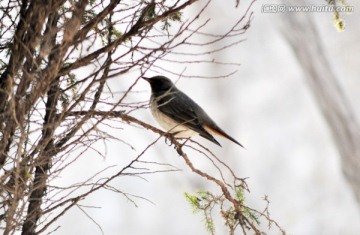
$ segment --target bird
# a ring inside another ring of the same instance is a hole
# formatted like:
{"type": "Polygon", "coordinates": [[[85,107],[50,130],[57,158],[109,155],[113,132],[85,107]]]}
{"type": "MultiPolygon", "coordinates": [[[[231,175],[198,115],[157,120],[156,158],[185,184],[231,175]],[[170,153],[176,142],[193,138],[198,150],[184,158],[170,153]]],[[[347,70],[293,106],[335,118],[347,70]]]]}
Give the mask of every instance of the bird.
{"type": "Polygon", "coordinates": [[[149,83],[151,87],[150,108],[153,116],[163,129],[179,138],[190,138],[197,134],[221,147],[221,144],[215,139],[213,135],[218,135],[231,141],[244,148],[244,146],[223,131],[209,116],[199,105],[188,96],[177,88],[173,82],[168,78],[164,76],[156,76],[152,77],[141,77],[149,83]]]}

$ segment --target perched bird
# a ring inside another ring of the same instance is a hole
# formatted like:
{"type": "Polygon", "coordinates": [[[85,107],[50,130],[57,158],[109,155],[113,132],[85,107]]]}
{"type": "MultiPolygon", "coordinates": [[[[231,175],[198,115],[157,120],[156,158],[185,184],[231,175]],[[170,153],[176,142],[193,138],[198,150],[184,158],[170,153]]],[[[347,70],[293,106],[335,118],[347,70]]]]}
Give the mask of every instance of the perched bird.
{"type": "Polygon", "coordinates": [[[240,143],[223,131],[206,113],[201,107],[185,94],[174,86],[174,84],[171,80],[164,76],[155,76],[151,78],[143,77],[143,79],[150,83],[152,91],[150,102],[150,107],[153,115],[162,128],[180,138],[189,138],[196,134],[198,134],[203,137],[220,146],[220,143],[214,138],[212,134],[215,134],[226,138],[243,147],[240,143]]]}

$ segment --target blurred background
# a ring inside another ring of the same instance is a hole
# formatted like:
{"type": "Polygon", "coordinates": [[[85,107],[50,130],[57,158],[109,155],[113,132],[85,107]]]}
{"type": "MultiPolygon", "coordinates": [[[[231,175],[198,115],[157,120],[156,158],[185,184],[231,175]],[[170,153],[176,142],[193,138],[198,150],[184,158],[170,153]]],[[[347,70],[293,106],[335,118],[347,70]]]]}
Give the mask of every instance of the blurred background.
{"type": "MultiPolygon", "coordinates": [[[[223,149],[201,138],[195,139],[208,147],[225,162],[232,167],[238,176],[246,178],[252,193],[246,195],[248,204],[261,210],[265,207],[264,194],[269,196],[271,215],[288,234],[296,235],[329,234],[360,234],[360,211],[352,192],[341,171],[340,158],[328,127],[306,82],[304,71],[298,63],[284,35],[287,31],[282,13],[267,13],[262,11],[264,4],[283,4],[284,2],[273,0],[257,0],[251,9],[254,13],[249,30],[243,36],[244,41],[228,50],[209,55],[208,60],[241,63],[235,74],[227,78],[215,79],[188,78],[162,73],[177,82],[178,87],[199,103],[223,129],[247,148],[243,149],[227,140],[218,138],[223,149]]],[[[99,191],[80,203],[88,207],[87,214],[75,208],[59,220],[60,227],[55,234],[102,234],[124,234],[132,235],[159,234],[183,235],[188,234],[208,235],[201,214],[192,214],[192,209],[184,197],[184,192],[193,193],[200,189],[219,190],[211,184],[192,173],[172,148],[161,139],[141,158],[145,161],[155,161],[170,164],[177,167],[179,171],[153,174],[140,177],[126,177],[116,180],[114,185],[120,191],[141,197],[128,199],[124,196],[107,191],[99,191]]],[[[294,13],[310,15],[320,36],[326,54],[347,98],[351,103],[356,116],[360,117],[358,99],[360,92],[360,70],[359,43],[360,2],[353,0],[347,0],[348,4],[354,7],[354,13],[350,15],[344,14],[345,31],[339,33],[333,24],[333,14],[328,12],[294,13]]],[[[86,167],[79,169],[77,164],[69,166],[66,173],[56,180],[57,184],[65,184],[87,178],[107,166],[114,166],[106,172],[117,172],[120,166],[128,163],[159,136],[135,127],[118,128],[108,127],[107,132],[134,145],[135,150],[126,145],[112,142],[99,143],[93,148],[106,152],[106,158],[101,158],[94,151],[79,159],[86,167]]],[[[235,1],[213,1],[200,19],[211,19],[206,31],[214,34],[227,30],[244,12],[251,1],[241,0],[239,8],[234,8],[235,1]]],[[[230,73],[234,67],[210,64],[174,64],[169,70],[178,73],[208,77],[230,73]]],[[[128,98],[129,102],[148,101],[151,89],[145,81],[138,81],[134,92],[128,98]]],[[[110,83],[116,101],[133,81],[128,76],[114,79],[110,83]]],[[[191,158],[197,166],[211,174],[214,169],[202,159],[202,154],[191,153],[191,158]]],[[[144,109],[133,114],[139,119],[159,127],[151,115],[149,109],[144,109]]],[[[184,12],[185,16],[197,13],[203,3],[197,3],[184,12]]],[[[226,234],[220,219],[215,226],[216,234],[226,234]]],[[[325,1],[307,1],[311,4],[324,5],[325,1]]],[[[156,71],[148,71],[147,76],[157,75],[156,71]]],[[[295,5],[297,1],[286,1],[287,5],[295,5]]],[[[269,234],[279,234],[278,230],[270,230],[269,234]]]]}

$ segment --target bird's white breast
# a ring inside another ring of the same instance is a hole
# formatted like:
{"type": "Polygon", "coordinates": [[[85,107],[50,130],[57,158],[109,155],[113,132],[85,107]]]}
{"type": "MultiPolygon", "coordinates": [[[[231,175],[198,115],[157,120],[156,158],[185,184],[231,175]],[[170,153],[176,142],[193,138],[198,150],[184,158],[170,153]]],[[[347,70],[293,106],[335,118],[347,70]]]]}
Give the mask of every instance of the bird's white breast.
{"type": "Polygon", "coordinates": [[[164,130],[169,132],[170,133],[176,133],[175,137],[185,138],[189,138],[198,133],[185,126],[177,123],[177,122],[172,119],[164,114],[158,109],[157,102],[155,102],[153,97],[151,97],[150,106],[152,114],[156,120],[164,130]]]}

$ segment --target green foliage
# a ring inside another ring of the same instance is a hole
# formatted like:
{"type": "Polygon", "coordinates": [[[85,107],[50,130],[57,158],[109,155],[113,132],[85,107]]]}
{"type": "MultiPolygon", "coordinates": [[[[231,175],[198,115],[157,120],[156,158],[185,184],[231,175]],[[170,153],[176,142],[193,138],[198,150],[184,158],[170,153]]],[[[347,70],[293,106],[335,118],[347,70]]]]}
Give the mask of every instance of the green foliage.
{"type": "Polygon", "coordinates": [[[212,216],[212,210],[215,204],[217,204],[216,200],[212,194],[206,191],[198,191],[196,196],[186,192],[184,193],[185,197],[190,204],[193,209],[193,213],[197,213],[202,212],[204,216],[204,220],[206,229],[212,234],[216,233],[215,232],[214,222],[212,216]]]}
{"type": "Polygon", "coordinates": [[[142,10],[143,12],[142,14],[144,15],[144,19],[150,19],[156,16],[155,12],[156,6],[157,5],[153,2],[151,2],[149,3],[145,2],[147,6],[142,10]]]}
{"type": "MultiPolygon", "coordinates": [[[[102,20],[96,25],[93,27],[94,32],[100,36],[101,43],[103,46],[108,44],[109,42],[109,34],[110,36],[110,42],[111,42],[117,39],[123,35],[123,33],[119,30],[115,28],[114,23],[108,18],[106,18],[102,20]]],[[[88,22],[92,19],[97,17],[97,13],[94,10],[90,9],[84,13],[83,20],[83,24],[87,23],[88,22]]]]}
{"type": "Polygon", "coordinates": [[[77,93],[78,86],[77,85],[77,79],[75,74],[73,73],[69,73],[64,76],[64,77],[66,81],[66,87],[65,89],[69,91],[62,92],[59,97],[60,100],[63,107],[65,107],[73,100],[77,99],[80,96],[77,93]]]}
{"type": "Polygon", "coordinates": [[[245,201],[244,190],[242,188],[238,187],[235,189],[236,194],[236,198],[242,205],[245,201]]]}
{"type": "MultiPolygon", "coordinates": [[[[247,207],[243,206],[245,207],[242,207],[242,211],[247,218],[259,225],[260,225],[260,222],[257,215],[247,207]]],[[[245,191],[241,188],[239,188],[239,187],[235,189],[236,195],[236,199],[243,205],[245,202],[245,194],[244,196],[245,191]]],[[[234,217],[236,217],[235,214],[234,217]]]]}
{"type": "Polygon", "coordinates": [[[217,196],[207,191],[199,191],[194,194],[191,194],[187,192],[184,193],[186,199],[189,203],[193,209],[193,213],[202,213],[204,217],[205,226],[211,234],[215,234],[215,229],[213,215],[213,209],[217,206],[220,210],[220,216],[224,219],[224,223],[228,228],[231,235],[239,225],[251,229],[246,226],[244,221],[247,220],[260,225],[259,217],[257,212],[244,205],[246,201],[244,188],[239,187],[235,187],[235,198],[241,206],[241,211],[239,214],[234,207],[234,206],[226,202],[225,195],[217,196]]]}
{"type": "Polygon", "coordinates": [[[122,36],[123,34],[123,33],[115,28],[112,28],[111,33],[112,39],[111,37],[112,41],[122,36]]]}
{"type": "Polygon", "coordinates": [[[189,194],[190,193],[185,192],[184,195],[186,199],[192,207],[193,209],[193,213],[197,213],[199,211],[200,203],[199,205],[200,200],[197,196],[189,194]]]}
{"type": "Polygon", "coordinates": [[[92,9],[88,9],[90,10],[85,11],[83,17],[82,16],[83,24],[84,24],[88,22],[92,19],[96,17],[97,15],[97,13],[92,9]]]}
{"type": "Polygon", "coordinates": [[[205,218],[205,225],[207,230],[212,234],[216,233],[215,232],[214,222],[212,218],[207,216],[205,218]]]}
{"type": "Polygon", "coordinates": [[[162,30],[166,30],[167,31],[171,26],[171,22],[181,22],[182,17],[182,13],[180,12],[176,12],[172,14],[164,20],[163,21],[162,20],[163,24],[161,28],[162,30]]]}
{"type": "MultiPolygon", "coordinates": [[[[148,5],[142,10],[144,17],[144,19],[149,19],[154,18],[157,14],[161,14],[164,12],[166,12],[172,10],[168,7],[162,4],[157,7],[157,5],[153,2],[149,2],[151,3],[144,2],[148,5]]],[[[181,22],[182,18],[182,13],[180,12],[174,12],[164,19],[163,18],[162,23],[161,30],[166,31],[168,31],[171,26],[171,23],[174,22],[181,22]]]]}

